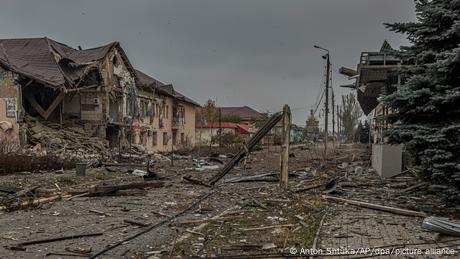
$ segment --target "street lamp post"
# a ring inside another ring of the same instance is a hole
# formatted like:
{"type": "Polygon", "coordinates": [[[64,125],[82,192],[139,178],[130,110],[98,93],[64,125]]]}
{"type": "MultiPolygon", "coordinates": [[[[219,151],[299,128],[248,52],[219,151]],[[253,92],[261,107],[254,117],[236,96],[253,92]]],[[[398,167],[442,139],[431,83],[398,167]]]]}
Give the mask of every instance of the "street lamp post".
{"type": "Polygon", "coordinates": [[[320,49],[327,52],[323,57],[326,61],[326,70],[325,99],[325,138],[324,142],[325,144],[325,154],[327,157],[327,153],[328,133],[328,125],[329,105],[329,90],[330,70],[330,59],[329,50],[325,48],[321,47],[317,45],[314,45],[314,48],[320,49]]]}

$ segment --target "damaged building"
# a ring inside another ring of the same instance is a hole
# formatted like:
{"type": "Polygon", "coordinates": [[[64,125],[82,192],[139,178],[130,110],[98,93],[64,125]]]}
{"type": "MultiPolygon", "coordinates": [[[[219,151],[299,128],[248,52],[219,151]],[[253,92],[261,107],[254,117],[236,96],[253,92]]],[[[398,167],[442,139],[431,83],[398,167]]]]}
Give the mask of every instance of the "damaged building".
{"type": "Polygon", "coordinates": [[[371,130],[373,135],[372,148],[372,165],[381,177],[390,177],[401,172],[403,168],[403,145],[388,145],[384,136],[384,132],[392,126],[384,118],[393,112],[380,101],[379,98],[389,94],[393,91],[398,88],[402,80],[398,70],[404,61],[394,55],[395,50],[385,40],[379,52],[361,52],[360,61],[356,70],[348,68],[342,67],[339,72],[347,76],[351,79],[356,80],[353,84],[341,86],[344,87],[355,89],[357,93],[357,99],[365,115],[371,117],[371,130]]]}
{"type": "Polygon", "coordinates": [[[39,121],[62,128],[80,126],[78,131],[89,137],[101,139],[104,145],[121,150],[129,148],[133,145],[142,146],[146,151],[161,152],[184,148],[193,147],[195,132],[195,109],[200,106],[192,100],[175,91],[173,86],[164,84],[135,69],[117,41],[100,47],[89,49],[74,48],[47,38],[30,38],[28,39],[0,39],[0,140],[13,146],[26,146],[30,141],[30,135],[34,134],[30,122],[39,121]]]}

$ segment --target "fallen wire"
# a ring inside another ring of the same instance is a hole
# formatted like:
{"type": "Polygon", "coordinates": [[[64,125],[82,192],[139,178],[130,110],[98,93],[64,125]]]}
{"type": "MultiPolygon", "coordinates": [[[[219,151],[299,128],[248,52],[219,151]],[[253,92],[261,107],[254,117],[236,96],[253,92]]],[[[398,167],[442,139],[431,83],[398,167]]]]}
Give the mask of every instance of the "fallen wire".
{"type": "Polygon", "coordinates": [[[188,207],[177,214],[173,215],[172,217],[159,222],[149,227],[144,230],[137,233],[125,239],[108,246],[104,249],[97,253],[88,258],[93,259],[125,243],[138,237],[159,227],[165,224],[169,223],[173,221],[177,218],[183,215],[194,208],[199,204],[210,196],[215,193],[215,190],[213,190],[208,193],[204,195],[194,202],[188,207]]]}

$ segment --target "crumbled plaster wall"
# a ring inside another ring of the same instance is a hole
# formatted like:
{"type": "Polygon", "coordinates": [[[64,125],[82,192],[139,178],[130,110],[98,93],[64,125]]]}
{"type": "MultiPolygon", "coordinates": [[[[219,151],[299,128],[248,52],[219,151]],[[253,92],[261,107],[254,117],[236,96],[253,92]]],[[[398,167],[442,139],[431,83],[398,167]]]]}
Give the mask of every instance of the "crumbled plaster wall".
{"type": "Polygon", "coordinates": [[[19,146],[20,142],[20,126],[19,122],[23,114],[22,107],[22,103],[21,90],[20,86],[16,83],[17,75],[13,73],[0,68],[0,142],[3,147],[11,145],[14,146],[19,146]]]}

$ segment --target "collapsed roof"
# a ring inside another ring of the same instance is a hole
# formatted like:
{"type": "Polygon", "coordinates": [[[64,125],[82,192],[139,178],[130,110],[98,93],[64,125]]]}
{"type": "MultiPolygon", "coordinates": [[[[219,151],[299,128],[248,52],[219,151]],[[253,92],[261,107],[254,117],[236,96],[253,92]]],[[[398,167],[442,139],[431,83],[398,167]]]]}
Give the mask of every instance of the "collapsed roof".
{"type": "Polygon", "coordinates": [[[121,46],[118,42],[113,42],[99,47],[88,49],[76,49],[64,44],[45,37],[43,38],[0,39],[0,65],[16,73],[53,88],[76,88],[82,80],[92,69],[96,69],[102,60],[105,58],[112,48],[116,48],[130,72],[136,77],[142,87],[152,88],[161,93],[194,105],[201,106],[189,98],[174,90],[173,85],[166,85],[140,71],[134,69],[121,46]]]}

